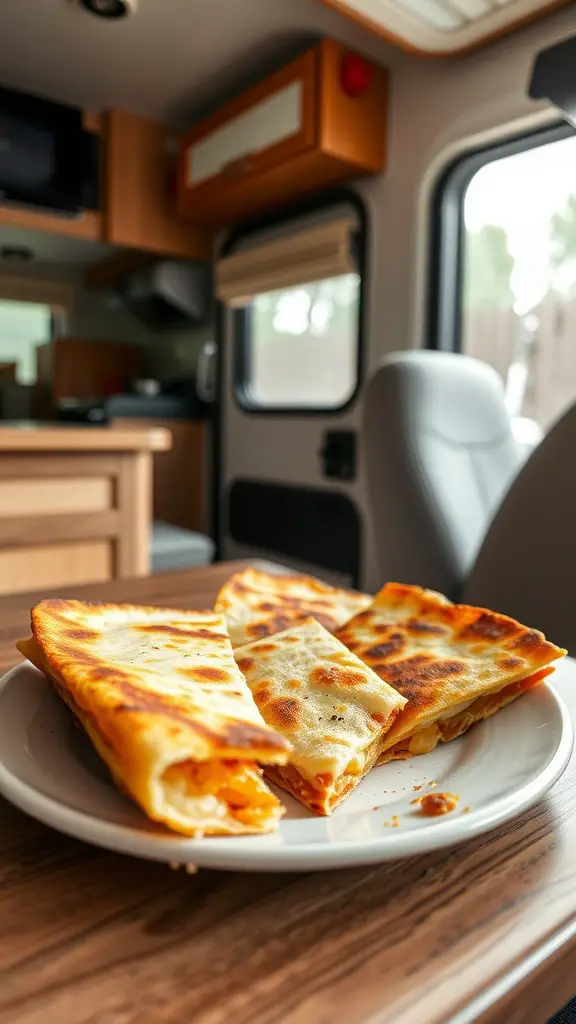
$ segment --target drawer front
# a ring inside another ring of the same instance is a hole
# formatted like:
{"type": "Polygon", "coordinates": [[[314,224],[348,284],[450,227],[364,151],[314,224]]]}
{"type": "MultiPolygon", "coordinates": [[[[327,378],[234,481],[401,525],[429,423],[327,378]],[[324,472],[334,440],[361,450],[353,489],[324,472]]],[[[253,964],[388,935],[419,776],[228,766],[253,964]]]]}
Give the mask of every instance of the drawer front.
{"type": "Polygon", "coordinates": [[[18,516],[58,516],[64,514],[99,512],[111,508],[113,504],[113,491],[111,478],[93,476],[95,477],[66,477],[18,479],[0,480],[0,518],[18,516]]]}
{"type": "Polygon", "coordinates": [[[315,91],[317,53],[310,51],[224,108],[190,133],[184,141],[180,172],[180,205],[185,212],[192,203],[201,203],[204,195],[231,187],[232,183],[244,180],[272,167],[313,146],[316,140],[316,115],[317,99],[315,91]]]}
{"type": "Polygon", "coordinates": [[[75,543],[61,543],[0,550],[0,594],[8,594],[95,582],[106,582],[112,578],[114,562],[113,540],[97,540],[75,543]]]}

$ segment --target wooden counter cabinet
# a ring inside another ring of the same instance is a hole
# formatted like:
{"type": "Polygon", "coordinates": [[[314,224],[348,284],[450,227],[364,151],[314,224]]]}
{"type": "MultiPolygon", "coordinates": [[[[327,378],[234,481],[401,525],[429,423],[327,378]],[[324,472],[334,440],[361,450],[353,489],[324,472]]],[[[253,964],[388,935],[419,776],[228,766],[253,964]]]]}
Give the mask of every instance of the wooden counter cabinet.
{"type": "Polygon", "coordinates": [[[150,535],[152,508],[152,453],[170,449],[171,437],[167,430],[113,430],[106,428],[49,427],[31,426],[0,427],[0,594],[11,594],[33,589],[49,588],[147,575],[150,567],[150,535]]]}

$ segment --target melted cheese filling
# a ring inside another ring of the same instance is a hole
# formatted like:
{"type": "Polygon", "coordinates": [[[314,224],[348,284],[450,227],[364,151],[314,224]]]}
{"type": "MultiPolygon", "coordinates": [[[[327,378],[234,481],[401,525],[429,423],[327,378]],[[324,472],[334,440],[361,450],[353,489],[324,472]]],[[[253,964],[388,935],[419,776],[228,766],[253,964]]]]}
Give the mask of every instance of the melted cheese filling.
{"type": "Polygon", "coordinates": [[[263,823],[271,818],[275,821],[279,818],[278,801],[266,787],[256,764],[227,761],[205,762],[187,761],[171,765],[162,775],[160,781],[164,800],[174,812],[185,819],[192,820],[215,818],[222,820],[232,818],[242,824],[259,828],[263,823]]]}
{"type": "Polygon", "coordinates": [[[539,684],[554,669],[547,667],[496,692],[479,697],[470,702],[464,703],[439,716],[436,721],[417,730],[394,745],[382,755],[379,764],[394,759],[402,759],[431,752],[439,742],[448,742],[460,736],[474,724],[495,714],[499,709],[518,697],[523,693],[539,684]]]}
{"type": "MultiPolygon", "coordinates": [[[[274,827],[284,811],[278,799],[268,789],[256,763],[216,759],[204,762],[189,760],[170,764],[159,777],[152,778],[153,806],[142,807],[147,814],[181,831],[197,834],[222,824],[230,831],[267,830],[274,827]]],[[[79,708],[75,707],[65,687],[49,664],[36,640],[32,639],[18,643],[19,649],[49,680],[77,717],[99,754],[108,765],[119,788],[133,796],[118,770],[118,764],[113,764],[104,756],[100,737],[79,708]]]]}

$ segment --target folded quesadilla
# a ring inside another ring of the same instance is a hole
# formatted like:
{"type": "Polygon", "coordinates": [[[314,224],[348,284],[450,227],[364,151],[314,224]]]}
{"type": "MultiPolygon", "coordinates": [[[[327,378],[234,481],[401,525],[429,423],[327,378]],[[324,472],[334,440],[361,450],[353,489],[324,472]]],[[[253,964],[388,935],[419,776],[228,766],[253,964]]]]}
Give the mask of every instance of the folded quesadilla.
{"type": "Polygon", "coordinates": [[[453,604],[441,595],[418,587],[389,583],[379,592],[372,605],[337,631],[338,638],[378,675],[409,700],[389,731],[379,762],[425,753],[434,749],[439,741],[446,742],[459,736],[476,722],[488,717],[539,683],[554,670],[549,664],[567,653],[546,640],[542,633],[524,626],[509,617],[485,609],[453,604]]]}
{"type": "Polygon", "coordinates": [[[286,739],[266,725],[234,660],[223,617],[211,612],[183,611],[108,604],[88,604],[76,601],[46,600],[32,608],[32,639],[17,644],[20,651],[47,676],[83,727],[120,788],[133,798],[149,817],[187,835],[260,833],[274,830],[283,811],[280,803],[265,785],[256,762],[285,764],[291,749],[286,739]]]}
{"type": "Polygon", "coordinates": [[[333,587],[308,576],[274,575],[252,569],[248,569],[231,577],[218,594],[215,605],[215,610],[225,615],[231,640],[234,647],[271,635],[304,622],[311,617],[315,619],[331,632],[370,604],[373,599],[366,595],[333,587]]]}
{"type": "Polygon", "coordinates": [[[384,682],[313,618],[304,623],[267,639],[238,648],[235,653],[238,664],[245,676],[266,722],[289,740],[293,748],[288,766],[266,765],[267,776],[318,814],[327,815],[352,791],[377,760],[384,747],[387,732],[407,701],[384,682]]]}

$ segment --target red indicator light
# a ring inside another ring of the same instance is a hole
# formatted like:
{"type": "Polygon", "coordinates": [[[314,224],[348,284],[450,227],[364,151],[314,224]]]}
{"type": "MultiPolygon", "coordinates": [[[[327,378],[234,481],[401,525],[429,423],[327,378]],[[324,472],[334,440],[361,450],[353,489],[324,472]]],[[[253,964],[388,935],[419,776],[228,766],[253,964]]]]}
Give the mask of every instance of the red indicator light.
{"type": "Polygon", "coordinates": [[[358,97],[367,92],[371,85],[373,80],[374,72],[373,66],[361,56],[352,52],[347,52],[342,59],[340,70],[340,84],[344,92],[351,97],[358,97]]]}

